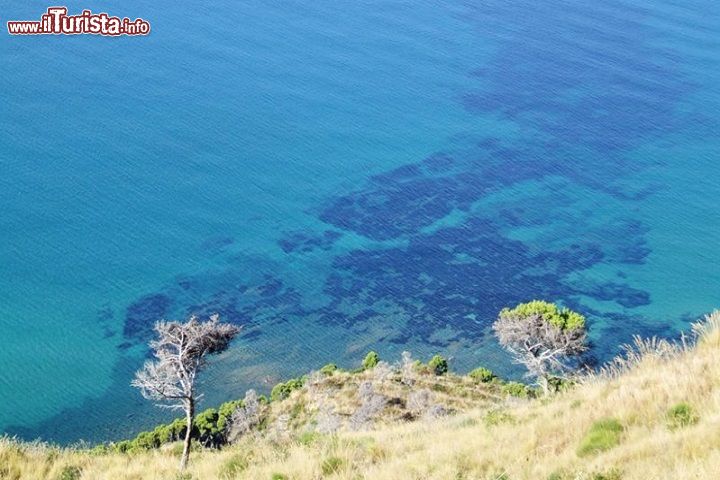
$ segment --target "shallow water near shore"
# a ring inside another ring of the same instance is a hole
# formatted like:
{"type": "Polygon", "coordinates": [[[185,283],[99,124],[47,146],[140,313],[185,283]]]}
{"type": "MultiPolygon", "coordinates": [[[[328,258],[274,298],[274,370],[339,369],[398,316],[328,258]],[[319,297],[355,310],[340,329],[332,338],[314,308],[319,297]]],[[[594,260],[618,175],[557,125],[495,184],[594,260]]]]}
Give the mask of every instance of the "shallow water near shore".
{"type": "MultiPolygon", "coordinates": [[[[460,372],[482,364],[506,375],[519,375],[488,330],[501,307],[535,298],[557,301],[587,313],[596,361],[608,360],[633,334],[672,336],[718,305],[720,245],[717,169],[720,98],[720,15],[709,1],[513,2],[463,2],[450,7],[428,2],[220,2],[183,9],[163,0],[142,6],[118,2],[69,2],[70,13],[86,8],[151,21],[153,32],[147,38],[0,37],[0,87],[3,103],[0,126],[0,432],[66,443],[124,438],[169,418],[128,386],[132,373],[142,365],[154,320],[215,313],[244,326],[244,334],[205,375],[206,407],[241,395],[249,387],[267,390],[277,381],[332,362],[351,368],[372,348],[391,361],[408,349],[421,359],[441,351],[460,372]]],[[[34,1],[2,8],[9,19],[36,19],[48,6],[34,1]]]]}

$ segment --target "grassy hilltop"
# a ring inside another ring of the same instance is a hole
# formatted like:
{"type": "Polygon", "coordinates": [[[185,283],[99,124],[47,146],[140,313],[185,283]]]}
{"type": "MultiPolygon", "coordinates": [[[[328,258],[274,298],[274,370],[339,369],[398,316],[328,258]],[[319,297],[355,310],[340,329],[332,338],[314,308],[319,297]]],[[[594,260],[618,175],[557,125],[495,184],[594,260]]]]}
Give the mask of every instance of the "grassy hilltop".
{"type": "Polygon", "coordinates": [[[490,373],[480,369],[471,377],[444,372],[442,358],[427,364],[405,363],[405,368],[392,368],[382,363],[354,372],[338,371],[332,365],[311,376],[276,389],[274,401],[259,401],[256,421],[230,444],[218,449],[196,447],[185,474],[177,474],[178,452],[176,443],[165,443],[156,448],[140,448],[137,443],[102,450],[61,449],[46,445],[0,440],[0,479],[40,479],[63,480],[92,479],[178,480],[245,479],[257,480],[346,479],[390,480],[403,479],[555,480],[714,479],[720,470],[720,313],[715,312],[700,325],[696,342],[673,344],[662,341],[637,341],[634,349],[601,372],[581,378],[579,383],[546,397],[522,386],[494,379],[490,373]]]}

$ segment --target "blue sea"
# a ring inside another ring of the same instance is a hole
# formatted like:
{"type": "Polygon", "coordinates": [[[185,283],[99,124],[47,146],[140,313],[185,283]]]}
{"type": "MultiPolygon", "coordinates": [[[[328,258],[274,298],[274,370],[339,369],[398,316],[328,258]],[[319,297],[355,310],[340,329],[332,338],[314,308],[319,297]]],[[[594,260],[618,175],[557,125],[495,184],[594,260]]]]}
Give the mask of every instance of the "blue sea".
{"type": "MultiPolygon", "coordinates": [[[[353,368],[370,348],[392,362],[406,349],[422,360],[441,352],[458,372],[482,365],[514,378],[522,375],[494,340],[490,326],[501,307],[536,298],[559,302],[587,314],[594,362],[608,361],[633,334],[674,336],[720,303],[720,11],[711,0],[487,0],[450,2],[385,0],[147,2],[67,0],[71,15],[84,9],[149,20],[153,29],[148,37],[49,36],[15,37],[0,31],[0,433],[65,443],[126,438],[173,416],[142,399],[128,384],[147,356],[154,321],[217,313],[225,320],[243,325],[243,336],[205,372],[203,408],[241,396],[248,387],[266,391],[278,381],[330,362],[353,368]]],[[[1,22],[38,19],[51,3],[1,1],[1,22]]]]}

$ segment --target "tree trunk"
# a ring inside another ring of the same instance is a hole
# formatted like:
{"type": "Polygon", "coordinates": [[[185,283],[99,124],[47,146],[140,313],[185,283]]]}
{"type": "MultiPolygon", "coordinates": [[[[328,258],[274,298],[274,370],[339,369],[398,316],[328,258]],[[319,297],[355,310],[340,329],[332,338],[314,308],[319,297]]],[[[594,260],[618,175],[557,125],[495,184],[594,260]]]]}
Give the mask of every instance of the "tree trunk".
{"type": "Polygon", "coordinates": [[[543,375],[539,377],[539,384],[542,389],[543,393],[545,397],[549,396],[550,392],[549,385],[548,377],[544,375],[543,375]]]}
{"type": "Polygon", "coordinates": [[[194,414],[194,399],[190,399],[187,406],[186,411],[186,417],[187,421],[186,432],[184,443],[183,451],[180,464],[180,471],[184,471],[187,465],[189,458],[191,443],[192,428],[193,424],[194,414]]]}

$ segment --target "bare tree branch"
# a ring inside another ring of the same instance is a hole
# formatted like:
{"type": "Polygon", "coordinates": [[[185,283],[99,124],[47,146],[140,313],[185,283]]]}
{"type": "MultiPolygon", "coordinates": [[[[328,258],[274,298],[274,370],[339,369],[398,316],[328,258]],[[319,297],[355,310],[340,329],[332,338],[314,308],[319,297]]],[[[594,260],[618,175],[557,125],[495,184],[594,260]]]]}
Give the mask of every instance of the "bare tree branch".
{"type": "Polygon", "coordinates": [[[186,413],[187,424],[185,442],[180,468],[182,471],[186,467],[189,455],[192,428],[196,403],[199,398],[195,391],[195,381],[198,373],[205,367],[208,355],[219,353],[227,349],[230,343],[240,330],[237,326],[219,322],[219,315],[212,315],[208,321],[203,322],[193,315],[186,323],[161,321],[156,323],[155,328],[158,337],[149,343],[156,360],[146,362],[141,370],[137,372],[131,385],[139,389],[143,397],[160,403],[162,407],[182,410],[186,413]]]}

